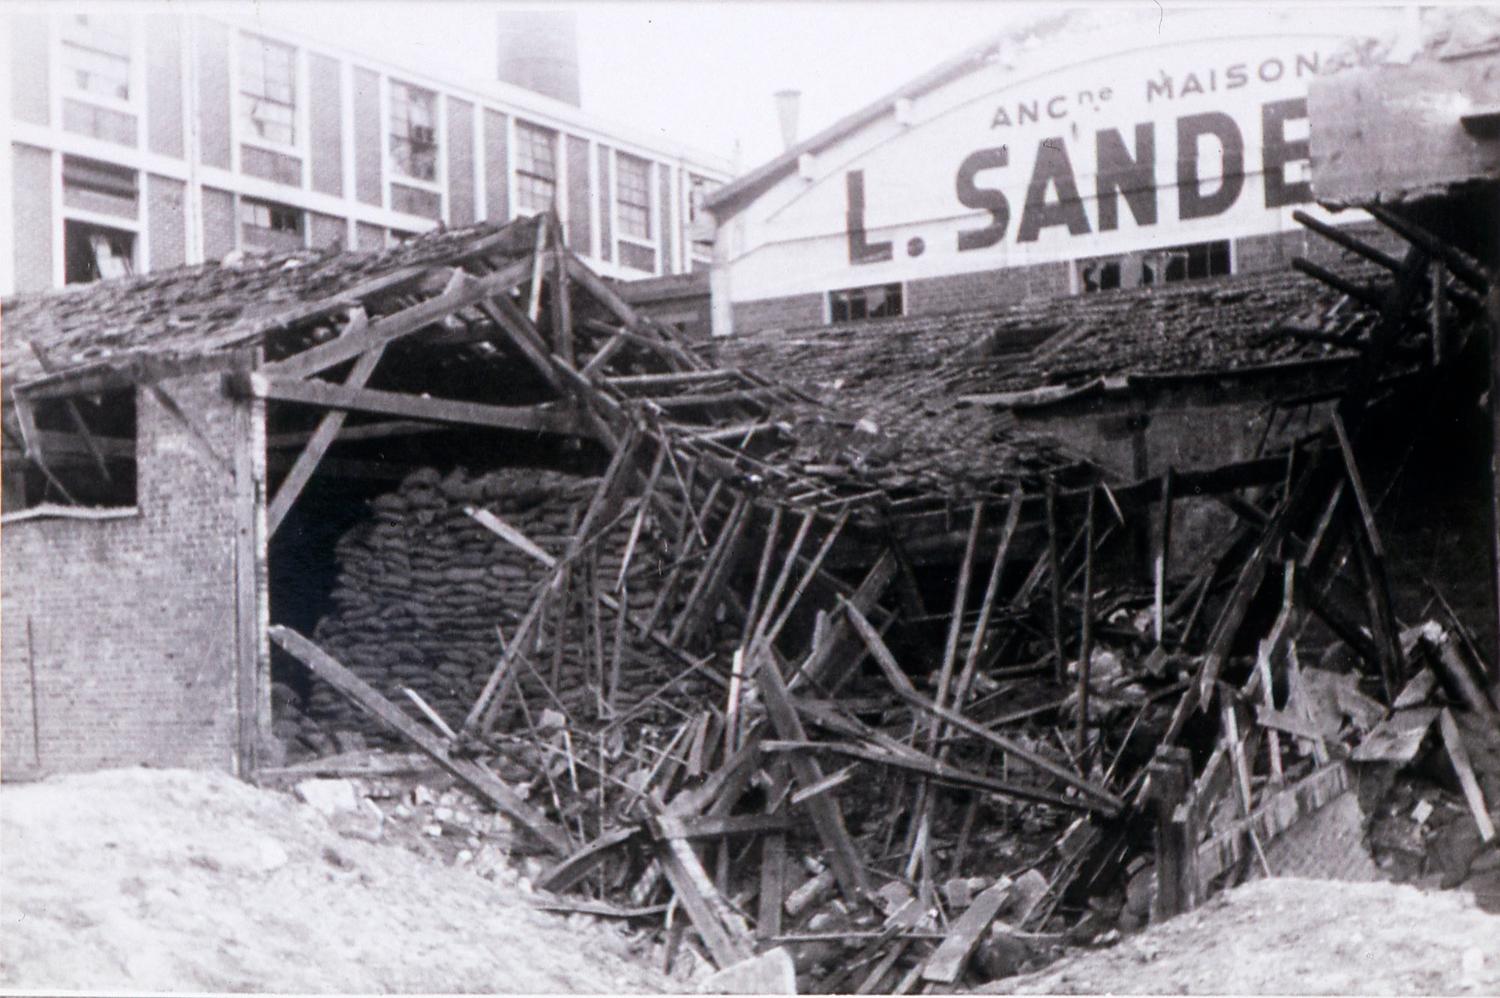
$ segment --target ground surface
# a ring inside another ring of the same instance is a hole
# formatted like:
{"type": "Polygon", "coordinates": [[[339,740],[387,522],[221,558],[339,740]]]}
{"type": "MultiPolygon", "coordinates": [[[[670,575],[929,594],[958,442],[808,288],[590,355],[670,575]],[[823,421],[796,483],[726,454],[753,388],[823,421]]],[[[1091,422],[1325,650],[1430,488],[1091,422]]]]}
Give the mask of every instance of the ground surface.
{"type": "Polygon", "coordinates": [[[1203,908],[1134,936],[1109,949],[1076,954],[1035,973],[995,982],[981,990],[1000,993],[1107,994],[1500,994],[1500,918],[1477,909],[1470,894],[1454,891],[1426,891],[1394,884],[1280,879],[1256,881],[1210,900],[1203,908]]]}
{"type": "Polygon", "coordinates": [[[0,790],[0,988],[297,992],[652,992],[681,990],[682,984],[652,973],[612,926],[578,915],[565,918],[535,910],[521,891],[427,861],[400,847],[342,837],[324,816],[286,794],[255,788],[220,774],[131,769],[65,777],[0,790]]]}

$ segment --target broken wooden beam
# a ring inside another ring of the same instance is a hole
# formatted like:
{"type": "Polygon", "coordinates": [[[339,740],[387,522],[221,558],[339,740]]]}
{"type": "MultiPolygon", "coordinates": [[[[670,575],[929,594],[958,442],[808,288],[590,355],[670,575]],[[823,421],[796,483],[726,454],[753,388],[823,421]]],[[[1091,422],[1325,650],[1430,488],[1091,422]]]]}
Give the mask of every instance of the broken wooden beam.
{"type": "Polygon", "coordinates": [[[317,676],[353,702],[409,740],[445,770],[470,787],[484,799],[532,833],[553,852],[566,855],[572,847],[567,833],[532,807],[488,770],[475,761],[454,756],[447,745],[314,643],[296,631],[281,624],[269,627],[269,637],[317,676]]]}
{"type": "Polygon", "coordinates": [[[952,984],[957,981],[980,938],[994,920],[1011,891],[1012,883],[1009,878],[1003,878],[984,890],[952,925],[948,934],[924,964],[921,975],[923,980],[944,984],[952,984]]]}

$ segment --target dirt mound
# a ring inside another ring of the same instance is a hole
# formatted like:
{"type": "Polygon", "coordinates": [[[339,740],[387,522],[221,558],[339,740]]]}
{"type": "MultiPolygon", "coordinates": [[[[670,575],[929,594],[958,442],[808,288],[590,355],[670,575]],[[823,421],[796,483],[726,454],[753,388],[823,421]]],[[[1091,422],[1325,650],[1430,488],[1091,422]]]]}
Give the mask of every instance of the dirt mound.
{"type": "Polygon", "coordinates": [[[1259,880],[1215,897],[1202,908],[1127,939],[1108,949],[1072,956],[1034,974],[998,981],[980,990],[989,993],[1048,994],[1500,994],[1500,918],[1477,909],[1470,895],[1456,892],[1425,892],[1410,886],[1289,879],[1259,880]]]}
{"type": "Polygon", "coordinates": [[[0,791],[0,988],[306,992],[658,992],[682,986],[646,969],[616,927],[582,916],[558,917],[535,910],[521,891],[422,860],[401,848],[342,837],[322,815],[285,794],[254,788],[222,774],[134,769],[75,775],[0,791]]]}

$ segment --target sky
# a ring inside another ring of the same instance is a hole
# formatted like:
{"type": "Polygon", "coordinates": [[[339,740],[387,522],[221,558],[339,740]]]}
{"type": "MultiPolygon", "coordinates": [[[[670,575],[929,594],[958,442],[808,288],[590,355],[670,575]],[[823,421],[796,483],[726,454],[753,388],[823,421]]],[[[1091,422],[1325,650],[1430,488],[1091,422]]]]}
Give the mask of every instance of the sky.
{"type": "MultiPolygon", "coordinates": [[[[779,153],[783,147],[773,94],[783,88],[800,89],[800,136],[809,135],[1005,27],[1047,10],[1034,5],[975,0],[909,2],[861,0],[676,0],[672,2],[553,3],[578,11],[582,101],[585,111],[645,131],[662,133],[678,143],[733,160],[738,146],[738,170],[749,170],[779,153]]],[[[220,0],[207,8],[229,9],[331,43],[456,80],[494,80],[498,4],[471,0],[463,2],[396,3],[368,0],[331,3],[324,0],[220,0]]]]}

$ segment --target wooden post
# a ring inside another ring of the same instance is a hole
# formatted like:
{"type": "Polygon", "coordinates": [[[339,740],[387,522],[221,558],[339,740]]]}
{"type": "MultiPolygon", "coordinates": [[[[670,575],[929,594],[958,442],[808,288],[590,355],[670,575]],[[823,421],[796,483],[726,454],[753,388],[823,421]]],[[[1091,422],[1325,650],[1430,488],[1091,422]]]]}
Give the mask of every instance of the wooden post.
{"type": "MultiPolygon", "coordinates": [[[[253,399],[233,400],[233,467],[232,482],[235,525],[233,554],[236,651],[236,690],[238,774],[246,778],[256,770],[262,733],[270,730],[271,716],[268,627],[269,615],[265,486],[265,402],[253,399]]],[[[247,370],[252,360],[245,357],[237,362],[247,370]]]]}
{"type": "Polygon", "coordinates": [[[1077,694],[1078,704],[1078,720],[1075,735],[1075,750],[1081,761],[1087,744],[1087,729],[1090,673],[1093,638],[1092,627],[1092,611],[1094,580],[1095,508],[1097,490],[1091,487],[1087,495],[1085,534],[1085,562],[1077,694]]]}
{"type": "Polygon", "coordinates": [[[1190,795],[1192,784],[1191,757],[1184,748],[1163,746],[1149,765],[1150,799],[1155,802],[1156,814],[1155,845],[1157,890],[1151,913],[1151,921],[1155,923],[1192,909],[1197,904],[1196,865],[1196,838],[1191,817],[1194,810],[1190,795]]]}
{"type": "Polygon", "coordinates": [[[1169,466],[1163,474],[1161,488],[1158,548],[1154,561],[1154,633],[1157,645],[1161,646],[1164,641],[1165,615],[1165,594],[1170,554],[1174,476],[1173,468],[1169,466]]]}
{"type": "Polygon", "coordinates": [[[1054,676],[1059,686],[1066,683],[1066,658],[1063,645],[1061,616],[1062,592],[1062,583],[1057,535],[1058,529],[1056,506],[1057,491],[1055,481],[1049,478],[1047,482],[1045,498],[1047,533],[1047,562],[1050,575],[1051,597],[1051,619],[1054,656],[1054,676]]]}
{"type": "Polygon", "coordinates": [[[1495,605],[1494,656],[1490,678],[1495,701],[1500,702],[1500,280],[1492,283],[1487,299],[1487,311],[1490,328],[1490,376],[1489,399],[1492,428],[1491,474],[1492,478],[1492,511],[1491,536],[1493,548],[1493,576],[1495,605]]]}

